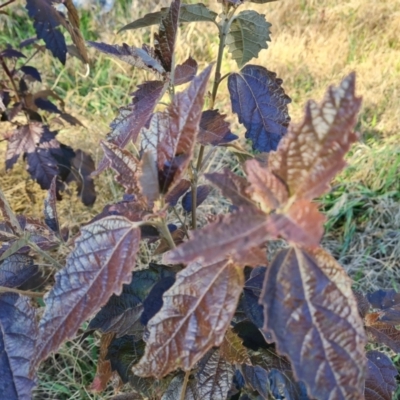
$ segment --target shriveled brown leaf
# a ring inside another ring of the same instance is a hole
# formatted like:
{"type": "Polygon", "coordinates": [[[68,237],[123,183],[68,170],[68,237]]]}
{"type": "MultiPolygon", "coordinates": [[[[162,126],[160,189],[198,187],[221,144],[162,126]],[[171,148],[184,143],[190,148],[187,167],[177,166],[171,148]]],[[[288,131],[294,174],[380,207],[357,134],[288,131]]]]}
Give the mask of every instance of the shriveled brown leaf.
{"type": "Polygon", "coordinates": [[[359,135],[353,131],[359,109],[361,105],[361,99],[355,96],[355,74],[351,73],[341,83],[338,88],[330,87],[321,104],[317,105],[314,101],[308,101],[303,122],[297,125],[290,125],[287,134],[282,139],[276,152],[271,152],[269,159],[269,168],[287,184],[291,195],[310,200],[322,194],[328,190],[331,179],[345,166],[344,156],[350,148],[351,144],[357,140],[359,135]]]}
{"type": "Polygon", "coordinates": [[[211,347],[220,345],[234,313],[244,283],[243,270],[229,261],[224,260],[217,263],[206,264],[192,263],[177,274],[175,283],[163,296],[163,305],[160,311],[149,321],[147,327],[149,333],[144,357],[133,368],[133,373],[142,376],[154,376],[159,379],[178,368],[188,371],[196,364],[211,347]]]}
{"type": "Polygon", "coordinates": [[[111,342],[115,335],[115,333],[107,333],[102,335],[100,341],[100,346],[99,357],[97,363],[97,367],[96,374],[94,378],[90,387],[90,390],[94,392],[101,392],[105,390],[109,381],[113,374],[110,361],[106,359],[108,348],[111,342]]]}
{"type": "Polygon", "coordinates": [[[365,373],[365,335],[361,318],[358,313],[357,304],[352,293],[350,280],[343,269],[331,256],[321,249],[310,251],[293,248],[289,248],[279,252],[269,267],[261,296],[265,321],[263,329],[264,333],[272,333],[279,353],[287,355],[291,362],[296,377],[306,384],[309,396],[314,398],[351,399],[363,399],[363,388],[365,373]],[[323,357],[317,356],[323,353],[323,357]]]}

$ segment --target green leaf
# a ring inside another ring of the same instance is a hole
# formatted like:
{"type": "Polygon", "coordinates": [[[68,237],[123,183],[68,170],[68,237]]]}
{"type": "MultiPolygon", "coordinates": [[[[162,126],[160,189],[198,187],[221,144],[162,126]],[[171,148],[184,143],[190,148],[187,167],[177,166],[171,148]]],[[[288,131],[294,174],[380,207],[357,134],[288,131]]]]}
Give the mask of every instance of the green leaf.
{"type": "MultiPolygon", "coordinates": [[[[218,14],[208,9],[205,5],[201,3],[196,4],[182,4],[180,12],[180,17],[179,22],[183,23],[207,21],[214,22],[218,14]]],[[[165,17],[168,11],[168,8],[162,8],[159,12],[150,13],[139,19],[126,25],[117,32],[119,33],[125,30],[142,28],[145,27],[158,24],[160,23],[162,18],[165,17]]]]}
{"type": "Polygon", "coordinates": [[[205,5],[201,3],[195,4],[182,4],[180,18],[179,22],[184,23],[194,22],[207,21],[214,22],[218,14],[213,11],[209,10],[205,5]]]}
{"type": "Polygon", "coordinates": [[[266,42],[271,40],[270,37],[269,27],[272,25],[265,20],[265,16],[260,14],[253,10],[246,10],[239,13],[232,23],[230,31],[227,37],[226,43],[233,58],[237,63],[240,68],[254,57],[258,57],[260,51],[268,47],[266,42]]]}

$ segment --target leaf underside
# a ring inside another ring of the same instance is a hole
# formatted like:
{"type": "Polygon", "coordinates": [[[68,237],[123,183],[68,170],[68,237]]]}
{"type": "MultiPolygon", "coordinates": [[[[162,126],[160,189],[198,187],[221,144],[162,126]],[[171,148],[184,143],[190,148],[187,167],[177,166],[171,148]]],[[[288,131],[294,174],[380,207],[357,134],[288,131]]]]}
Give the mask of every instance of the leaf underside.
{"type": "Polygon", "coordinates": [[[142,376],[154,376],[159,378],[178,368],[188,371],[194,366],[211,347],[220,345],[235,310],[243,284],[243,273],[241,268],[228,261],[222,261],[218,263],[206,264],[192,263],[176,275],[175,283],[163,296],[164,303],[161,309],[148,323],[147,328],[149,333],[146,347],[145,354],[138,364],[133,367],[133,373],[142,376]]]}
{"type": "Polygon", "coordinates": [[[311,253],[297,248],[289,248],[278,253],[273,263],[269,266],[261,297],[261,302],[264,308],[264,332],[272,334],[279,352],[289,357],[296,377],[306,384],[310,396],[314,398],[363,399],[363,382],[365,371],[365,361],[364,354],[365,336],[363,326],[351,288],[351,282],[344,271],[333,258],[322,250],[316,250],[311,253]]]}

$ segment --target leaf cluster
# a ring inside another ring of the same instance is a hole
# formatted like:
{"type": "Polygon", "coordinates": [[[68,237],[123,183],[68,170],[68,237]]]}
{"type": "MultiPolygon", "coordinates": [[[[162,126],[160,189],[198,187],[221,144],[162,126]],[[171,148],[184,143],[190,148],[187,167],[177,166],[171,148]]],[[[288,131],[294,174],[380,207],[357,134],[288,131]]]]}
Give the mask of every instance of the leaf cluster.
{"type": "MultiPolygon", "coordinates": [[[[44,206],[45,222],[14,215],[4,196],[0,196],[0,207],[4,220],[0,225],[1,250],[0,289],[0,348],[5,357],[0,358],[0,387],[11,399],[29,396],[38,366],[65,341],[74,338],[83,322],[91,318],[85,337],[97,330],[101,335],[97,373],[90,390],[101,392],[115,375],[120,384],[130,383],[132,393],[114,398],[188,399],[390,399],[395,389],[397,372],[389,358],[380,352],[364,350],[369,338],[398,351],[399,295],[393,291],[372,293],[366,297],[352,291],[352,282],[338,262],[320,246],[325,219],[318,208],[317,198],[329,190],[331,181],[345,166],[344,156],[359,137],[354,128],[362,101],[355,93],[355,73],[348,74],[337,87],[330,86],[321,102],[308,101],[301,123],[291,124],[287,106],[290,100],[276,74],[259,65],[245,64],[267,46],[270,25],[263,15],[251,10],[239,11],[243,1],[221,0],[221,14],[211,11],[203,4],[186,4],[173,0],[169,7],[126,25],[122,30],[158,25],[153,47],[87,42],[93,48],[150,73],[153,79],[138,85],[129,105],[121,107],[102,146],[105,155],[88,180],[110,167],[125,194],[121,201],[108,205],[70,240],[60,228],[56,205],[59,177],[56,167],[46,183],[49,192],[44,206]],[[214,107],[219,86],[226,77],[232,106],[259,156],[248,153],[241,176],[227,168],[216,172],[208,162],[217,146],[240,148],[225,116],[214,107]],[[210,22],[216,26],[221,48],[215,65],[209,64],[198,74],[198,63],[191,57],[179,63],[176,59],[176,37],[181,23],[210,22]],[[43,295],[27,285],[38,271],[36,260],[43,256],[57,268],[52,287],[44,296],[44,309],[39,313],[26,296],[43,295]],[[209,216],[206,223],[199,221],[196,211],[214,189],[232,204],[229,213],[209,216]],[[137,267],[143,241],[154,245],[154,260],[145,268],[137,267]],[[241,70],[223,76],[221,70],[226,47],[241,70]],[[52,259],[48,251],[61,246],[69,248],[64,267],[52,259]],[[268,246],[279,239],[284,245],[267,258],[268,246]],[[21,333],[29,331],[29,340],[21,333]]],[[[62,146],[42,121],[32,121],[20,127],[9,138],[8,163],[14,163],[22,151],[28,160],[44,148],[52,158],[62,146]]]]}

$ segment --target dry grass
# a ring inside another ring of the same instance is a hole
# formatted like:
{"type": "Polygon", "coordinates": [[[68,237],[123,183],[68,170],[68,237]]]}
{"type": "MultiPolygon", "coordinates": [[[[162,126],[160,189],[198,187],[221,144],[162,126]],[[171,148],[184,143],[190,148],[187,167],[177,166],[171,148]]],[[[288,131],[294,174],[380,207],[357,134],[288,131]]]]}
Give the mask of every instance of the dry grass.
{"type": "MultiPolygon", "coordinates": [[[[328,215],[327,233],[324,243],[348,270],[358,288],[365,291],[381,288],[393,287],[399,290],[400,226],[400,38],[398,31],[400,24],[400,2],[365,0],[287,0],[258,6],[259,11],[267,14],[267,20],[272,23],[272,41],[253,63],[260,64],[277,73],[283,79],[285,91],[293,98],[290,108],[293,121],[299,121],[305,102],[308,98],[320,99],[329,84],[336,84],[350,71],[357,71],[357,91],[364,99],[357,129],[362,133],[361,143],[355,146],[349,158],[350,168],[338,177],[332,192],[320,200],[328,215]]],[[[91,50],[92,62],[90,78],[83,78],[84,68],[75,60],[69,60],[65,69],[48,54],[39,57],[32,63],[43,71],[43,87],[53,87],[65,100],[67,109],[84,123],[87,128],[62,128],[60,134],[61,141],[90,152],[97,161],[101,157],[97,143],[108,133],[108,125],[116,114],[118,107],[128,104],[136,84],[146,78],[146,73],[134,71],[131,67],[91,50]]],[[[40,375],[41,382],[36,392],[36,399],[99,399],[82,388],[93,378],[93,360],[97,355],[93,341],[80,345],[74,343],[63,347],[57,359],[53,358],[43,365],[40,375]]],[[[152,3],[133,0],[132,4],[120,3],[107,18],[85,14],[82,23],[85,38],[110,43],[124,42],[137,46],[150,41],[154,28],[129,31],[117,36],[116,31],[128,22],[168,4],[167,0],[152,3]]],[[[41,216],[44,193],[29,178],[20,162],[12,172],[5,173],[4,168],[0,169],[0,186],[18,213],[41,216]]],[[[94,208],[83,207],[73,193],[65,195],[58,208],[62,223],[76,231],[81,223],[87,221],[100,211],[104,205],[120,198],[122,192],[113,182],[111,173],[105,173],[95,182],[99,196],[94,208]]],[[[183,27],[179,37],[177,59],[181,62],[190,54],[199,61],[201,68],[216,58],[218,45],[215,27],[201,23],[183,27]]],[[[26,38],[24,22],[11,24],[0,14],[0,43],[4,43],[16,35],[26,38]]],[[[217,169],[227,164],[236,167],[234,157],[225,150],[217,153],[213,164],[217,169]]],[[[226,84],[222,84],[216,105],[224,112],[231,113],[226,84]]],[[[219,198],[213,197],[203,207],[203,212],[215,212],[219,198]]],[[[223,73],[238,69],[228,56],[223,63],[223,73]]],[[[244,132],[232,118],[235,134],[244,132]]],[[[0,157],[4,159],[5,144],[0,142],[0,157]]],[[[2,123],[0,132],[10,128],[2,123]]],[[[217,4],[213,0],[212,7],[217,10],[217,4]]]]}

